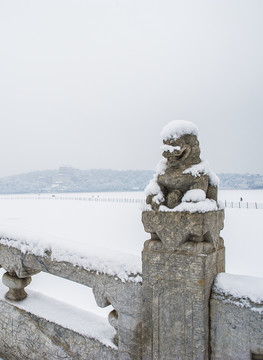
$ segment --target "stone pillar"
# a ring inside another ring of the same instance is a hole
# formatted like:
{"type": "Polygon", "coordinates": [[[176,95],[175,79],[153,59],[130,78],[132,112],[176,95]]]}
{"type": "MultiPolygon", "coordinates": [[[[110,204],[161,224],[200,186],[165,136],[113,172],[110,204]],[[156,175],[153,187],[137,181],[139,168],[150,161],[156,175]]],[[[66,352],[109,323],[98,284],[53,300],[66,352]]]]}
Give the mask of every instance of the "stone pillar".
{"type": "Polygon", "coordinates": [[[143,360],[202,360],[209,359],[209,301],[212,285],[216,274],[224,271],[224,250],[223,239],[218,236],[223,224],[223,210],[204,213],[170,212],[161,212],[147,211],[143,212],[142,220],[146,231],[152,233],[152,239],[145,242],[143,253],[143,341],[143,360]]]}
{"type": "Polygon", "coordinates": [[[217,205],[217,190],[219,179],[210,169],[207,162],[201,160],[197,126],[189,121],[175,120],[166,125],[161,134],[163,141],[162,152],[162,159],[157,168],[157,172],[152,180],[146,188],[146,206],[142,215],[142,221],[146,232],[151,233],[151,239],[145,243],[142,255],[143,261],[143,284],[142,288],[143,298],[142,316],[143,320],[143,360],[209,360],[209,300],[213,282],[217,273],[224,271],[224,247],[223,240],[220,236],[220,231],[223,227],[224,213],[217,205]]]}

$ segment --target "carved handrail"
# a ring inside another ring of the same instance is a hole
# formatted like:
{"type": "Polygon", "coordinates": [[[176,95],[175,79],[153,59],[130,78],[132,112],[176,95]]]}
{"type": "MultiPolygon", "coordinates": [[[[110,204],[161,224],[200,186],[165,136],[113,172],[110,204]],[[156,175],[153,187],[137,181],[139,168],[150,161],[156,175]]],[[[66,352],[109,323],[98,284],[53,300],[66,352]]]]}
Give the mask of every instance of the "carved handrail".
{"type": "Polygon", "coordinates": [[[141,274],[131,274],[125,282],[117,275],[111,275],[100,273],[94,270],[88,270],[83,267],[64,261],[59,261],[53,258],[51,251],[46,251],[45,256],[36,255],[29,252],[23,253],[20,249],[4,244],[0,244],[0,264],[7,271],[3,276],[3,282],[9,289],[6,295],[7,299],[13,301],[22,301],[27,295],[24,289],[31,281],[31,276],[36,274],[42,271],[59,277],[67,279],[92,288],[96,302],[99,307],[105,307],[112,305],[114,310],[110,312],[108,318],[110,325],[114,327],[116,331],[116,337],[113,339],[119,350],[120,358],[125,357],[125,354],[131,354],[131,358],[141,358],[141,274]]]}

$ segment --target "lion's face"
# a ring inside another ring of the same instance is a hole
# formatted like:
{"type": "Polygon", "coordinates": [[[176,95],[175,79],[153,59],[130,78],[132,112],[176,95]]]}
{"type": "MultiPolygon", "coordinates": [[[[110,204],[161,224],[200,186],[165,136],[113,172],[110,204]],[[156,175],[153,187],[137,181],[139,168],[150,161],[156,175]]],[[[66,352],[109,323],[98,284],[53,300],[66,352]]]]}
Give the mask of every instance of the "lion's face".
{"type": "Polygon", "coordinates": [[[163,150],[164,150],[162,156],[167,159],[167,166],[170,167],[180,168],[182,166],[187,165],[191,165],[196,164],[200,162],[200,154],[199,143],[195,135],[185,135],[176,139],[176,140],[172,138],[164,141],[163,150]]]}

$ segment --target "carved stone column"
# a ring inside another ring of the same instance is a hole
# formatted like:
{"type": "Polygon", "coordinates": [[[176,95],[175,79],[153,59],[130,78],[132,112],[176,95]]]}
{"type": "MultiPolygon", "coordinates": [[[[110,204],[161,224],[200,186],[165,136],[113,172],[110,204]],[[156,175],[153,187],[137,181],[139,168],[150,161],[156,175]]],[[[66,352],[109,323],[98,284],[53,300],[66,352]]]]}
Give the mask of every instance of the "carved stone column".
{"type": "MultiPolygon", "coordinates": [[[[187,239],[178,249],[167,249],[160,240],[155,239],[146,241],[143,252],[143,345],[143,360],[174,360],[209,359],[209,301],[212,284],[217,273],[224,271],[224,249],[223,240],[218,237],[216,241],[216,247],[209,241],[195,242],[187,239]]],[[[186,220],[193,224],[196,219],[195,214],[184,213],[186,220]]],[[[178,217],[180,218],[182,214],[172,213],[170,226],[174,226],[178,217]]],[[[156,219],[157,214],[146,212],[143,216],[144,225],[150,216],[156,219]]],[[[222,223],[221,221],[214,224],[219,233],[222,223]]],[[[164,223],[165,232],[170,224],[164,223]]],[[[204,219],[211,214],[201,214],[204,219]]],[[[162,219],[166,214],[159,214],[162,219]]],[[[200,218],[200,213],[197,217],[200,218]]]]}

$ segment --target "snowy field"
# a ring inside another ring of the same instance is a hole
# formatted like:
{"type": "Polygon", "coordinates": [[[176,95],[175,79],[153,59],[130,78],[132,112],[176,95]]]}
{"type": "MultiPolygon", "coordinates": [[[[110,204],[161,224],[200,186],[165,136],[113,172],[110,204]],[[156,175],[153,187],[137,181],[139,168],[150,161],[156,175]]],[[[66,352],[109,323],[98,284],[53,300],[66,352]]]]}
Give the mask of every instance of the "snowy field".
{"type": "MultiPolygon", "coordinates": [[[[0,237],[11,235],[20,239],[25,239],[29,237],[38,241],[43,241],[45,245],[51,245],[54,240],[58,247],[67,249],[68,253],[90,253],[99,257],[96,262],[100,262],[99,254],[102,260],[100,266],[106,265],[110,268],[123,261],[131,267],[140,268],[140,256],[144,241],[150,237],[144,232],[141,220],[140,204],[136,203],[83,201],[75,200],[58,200],[54,197],[48,200],[39,195],[32,195],[30,199],[17,199],[4,196],[0,196],[0,237]],[[114,264],[109,263],[111,256],[114,264]]],[[[263,209],[230,209],[226,208],[225,213],[225,226],[222,232],[226,248],[226,269],[228,273],[263,277],[262,255],[263,249],[263,209]]],[[[67,307],[71,305],[83,310],[93,312],[104,317],[108,315],[110,308],[100,309],[96,304],[90,289],[81,285],[43,273],[33,276],[32,282],[27,289],[36,291],[42,294],[67,303],[59,308],[68,312],[67,307]]],[[[219,199],[223,201],[239,201],[242,196],[243,201],[263,203],[263,190],[224,190],[219,193],[219,199]]],[[[96,198],[131,199],[144,199],[144,193],[95,193],[82,195],[96,198]]],[[[4,296],[6,289],[3,284],[0,284],[0,296],[4,296]]],[[[39,301],[39,293],[32,293],[31,298],[39,301]]],[[[49,298],[45,298],[45,304],[49,303],[49,298]]],[[[24,300],[24,307],[28,306],[24,300]]],[[[118,271],[122,270],[121,264],[118,271]]],[[[75,309],[78,317],[78,309],[75,309]]],[[[48,312],[47,307],[44,311],[48,312]]],[[[4,270],[0,269],[2,274],[4,270]]]]}

